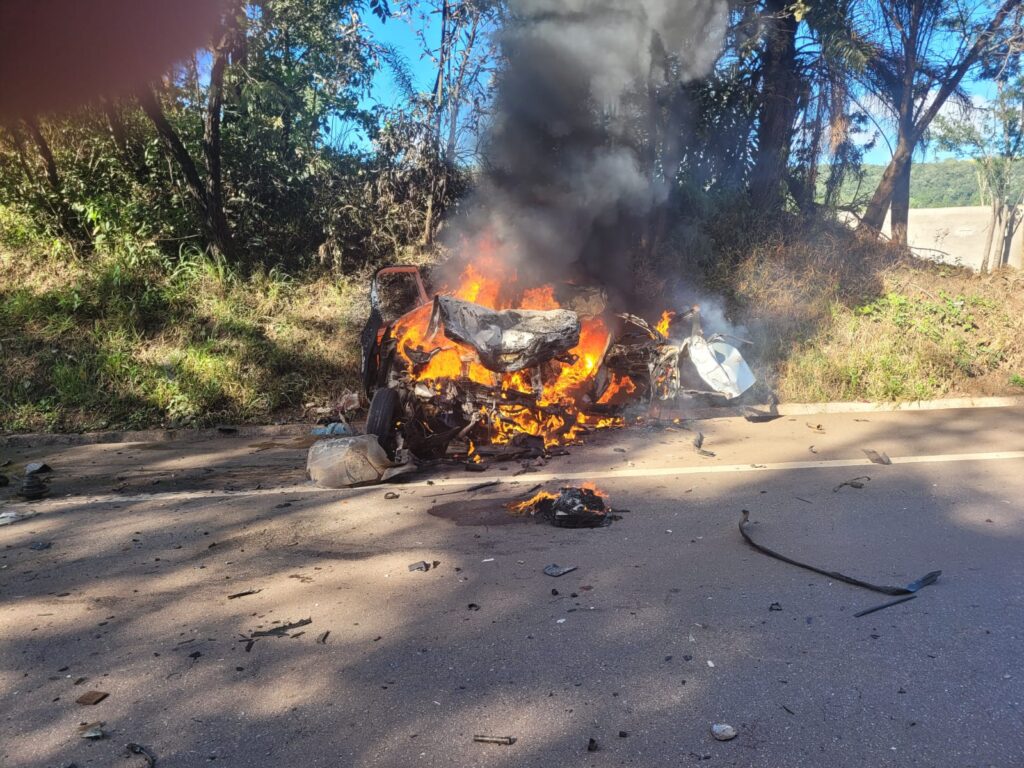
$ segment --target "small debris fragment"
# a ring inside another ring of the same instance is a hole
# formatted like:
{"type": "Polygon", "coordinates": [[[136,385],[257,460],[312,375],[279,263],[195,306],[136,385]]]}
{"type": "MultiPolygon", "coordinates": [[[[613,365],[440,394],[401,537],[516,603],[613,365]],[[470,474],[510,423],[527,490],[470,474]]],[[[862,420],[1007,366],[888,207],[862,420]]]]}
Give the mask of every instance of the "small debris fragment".
{"type": "Polygon", "coordinates": [[[806,422],[806,426],[813,431],[819,433],[824,433],[825,430],[822,424],[813,424],[809,422],[806,422]]]}
{"type": "Polygon", "coordinates": [[[316,642],[319,644],[326,644],[327,639],[330,633],[330,629],[322,633],[317,637],[316,642]]]}
{"type": "Polygon", "coordinates": [[[702,432],[698,432],[693,441],[693,446],[698,454],[705,457],[716,457],[715,453],[703,449],[704,435],[702,432]]]}
{"type": "Polygon", "coordinates": [[[599,746],[597,740],[591,737],[588,742],[587,749],[588,752],[595,752],[599,750],[599,746]]]}
{"type": "Polygon", "coordinates": [[[25,475],[27,476],[44,473],[48,473],[52,471],[52,468],[47,464],[40,462],[35,462],[25,465],[25,475]]]}
{"type": "Polygon", "coordinates": [[[250,588],[250,589],[240,592],[232,594],[227,596],[227,599],[231,600],[243,597],[260,593],[263,589],[256,589],[250,588]]]}
{"type": "Polygon", "coordinates": [[[707,660],[707,666],[710,668],[715,668],[715,665],[713,661],[709,660],[707,660]]]}
{"type": "Polygon", "coordinates": [[[543,572],[547,575],[554,577],[559,577],[576,570],[579,566],[560,566],[556,564],[551,564],[544,567],[543,572]]]}
{"type": "Polygon", "coordinates": [[[306,626],[312,623],[312,619],[308,618],[266,630],[255,631],[250,634],[249,638],[245,638],[246,641],[256,638],[273,636],[282,637],[287,635],[291,630],[306,626]]]}
{"type": "Polygon", "coordinates": [[[884,452],[879,453],[871,449],[862,449],[862,451],[872,463],[882,465],[891,465],[892,463],[890,457],[884,452]]]}
{"type": "Polygon", "coordinates": [[[473,741],[479,743],[483,743],[505,745],[513,745],[516,741],[516,737],[506,736],[473,735],[473,741]]]}
{"type": "Polygon", "coordinates": [[[392,500],[397,499],[400,497],[398,493],[394,492],[387,492],[384,496],[384,500],[392,500]]]}
{"type": "Polygon", "coordinates": [[[29,544],[29,549],[36,551],[43,551],[48,549],[52,546],[52,542],[36,541],[29,544]]]}
{"type": "Polygon", "coordinates": [[[109,696],[109,693],[95,690],[90,690],[80,696],[76,699],[76,703],[83,705],[94,705],[99,703],[109,696]]]}
{"type": "Polygon", "coordinates": [[[867,483],[872,479],[868,476],[860,476],[847,481],[843,482],[836,486],[833,490],[834,493],[847,486],[857,489],[863,489],[867,483]]]}
{"type": "Polygon", "coordinates": [[[2,474],[0,474],[0,487],[3,487],[9,485],[9,479],[6,475],[2,474]]]}
{"type": "Polygon", "coordinates": [[[128,743],[125,748],[129,754],[140,755],[144,756],[147,762],[147,768],[153,768],[156,764],[156,757],[144,746],[134,743],[128,743]]]}
{"type": "Polygon", "coordinates": [[[236,427],[226,426],[218,426],[217,431],[222,434],[229,435],[234,435],[238,433],[238,429],[236,427]]]}
{"type": "Polygon", "coordinates": [[[467,606],[467,610],[472,611],[478,611],[480,610],[480,606],[478,604],[474,603],[469,603],[467,606]]]}
{"type": "Polygon", "coordinates": [[[37,513],[2,512],[4,513],[0,513],[0,526],[11,524],[34,516],[37,513]]]}
{"type": "Polygon", "coordinates": [[[621,730],[618,733],[618,737],[621,738],[625,738],[629,735],[627,731],[621,730]]]}
{"type": "Polygon", "coordinates": [[[81,738],[92,739],[103,739],[106,735],[102,728],[103,722],[95,722],[93,723],[83,723],[79,725],[77,730],[78,734],[81,738]]]}
{"type": "Polygon", "coordinates": [[[24,479],[19,494],[24,498],[31,501],[42,498],[47,492],[47,486],[37,474],[27,474],[24,479]]]}
{"type": "Polygon", "coordinates": [[[408,566],[409,572],[414,572],[418,571],[422,572],[426,572],[430,570],[431,565],[425,561],[419,561],[408,566]]]}
{"type": "Polygon", "coordinates": [[[720,741],[727,741],[733,739],[738,735],[736,729],[730,725],[726,724],[713,724],[711,727],[711,732],[714,738],[720,741]]]}
{"type": "Polygon", "coordinates": [[[917,594],[913,594],[863,610],[854,614],[854,618],[859,618],[887,608],[903,603],[916,598],[917,594]]]}
{"type": "Polygon", "coordinates": [[[783,611],[781,604],[778,602],[772,602],[769,607],[769,611],[783,611]]]}

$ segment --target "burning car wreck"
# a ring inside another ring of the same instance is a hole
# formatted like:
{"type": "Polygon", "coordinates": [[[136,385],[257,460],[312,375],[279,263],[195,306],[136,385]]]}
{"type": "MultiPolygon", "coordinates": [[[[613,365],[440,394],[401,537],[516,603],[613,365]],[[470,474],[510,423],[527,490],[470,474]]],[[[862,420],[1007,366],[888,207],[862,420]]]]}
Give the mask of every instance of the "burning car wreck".
{"type": "Polygon", "coordinates": [[[603,291],[569,284],[520,289],[514,280],[489,277],[474,263],[464,268],[457,286],[429,293],[423,272],[415,266],[384,267],[373,276],[370,292],[371,312],[361,335],[363,384],[370,402],[366,431],[376,436],[389,456],[404,448],[420,460],[443,458],[454,446],[473,463],[485,456],[539,455],[551,448],[576,441],[589,430],[624,425],[627,409],[647,407],[653,400],[671,400],[684,392],[711,394],[725,402],[738,398],[755,383],[755,377],[737,349],[719,336],[704,338],[696,305],[681,313],[665,312],[655,325],[633,314],[610,312],[603,291]]]}

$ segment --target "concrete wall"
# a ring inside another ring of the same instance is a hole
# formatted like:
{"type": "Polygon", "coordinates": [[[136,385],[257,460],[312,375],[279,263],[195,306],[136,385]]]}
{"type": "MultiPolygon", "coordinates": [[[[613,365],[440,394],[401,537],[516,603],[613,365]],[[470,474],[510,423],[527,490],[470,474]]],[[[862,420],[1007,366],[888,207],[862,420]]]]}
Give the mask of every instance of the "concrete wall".
{"type": "MultiPolygon", "coordinates": [[[[953,208],[913,209],[909,212],[908,243],[917,256],[940,262],[979,269],[990,224],[990,209],[986,207],[951,207],[953,208]]],[[[1009,265],[1020,270],[1024,256],[1024,225],[1020,225],[1016,231],[1010,251],[1009,265]]],[[[886,234],[890,233],[888,216],[882,231],[886,234]]]]}

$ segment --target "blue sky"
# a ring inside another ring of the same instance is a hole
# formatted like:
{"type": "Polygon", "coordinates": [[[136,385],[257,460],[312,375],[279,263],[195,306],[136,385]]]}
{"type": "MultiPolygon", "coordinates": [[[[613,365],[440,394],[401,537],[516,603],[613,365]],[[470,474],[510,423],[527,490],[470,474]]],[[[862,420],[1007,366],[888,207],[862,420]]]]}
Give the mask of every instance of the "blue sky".
{"type": "MultiPolygon", "coordinates": [[[[364,20],[377,41],[389,44],[403,53],[410,65],[414,79],[414,85],[418,90],[427,91],[433,86],[434,68],[432,61],[423,55],[420,41],[412,24],[405,18],[391,18],[386,23],[369,14],[364,20]]],[[[372,92],[366,100],[367,104],[393,104],[402,97],[396,86],[390,71],[385,67],[375,74],[372,92]]],[[[871,164],[887,164],[891,157],[889,146],[882,137],[877,137],[874,147],[865,153],[864,162],[871,164]]],[[[966,81],[965,88],[972,96],[985,98],[991,97],[993,90],[990,82],[966,81]]],[[[951,153],[944,153],[926,146],[920,146],[915,156],[916,161],[934,161],[952,157],[951,153]]],[[[426,29],[427,40],[431,40],[437,37],[437,25],[431,20],[426,29]]],[[[875,127],[871,126],[871,132],[863,135],[864,142],[868,142],[875,127]]],[[[885,120],[879,119],[880,123],[888,130],[885,120]]],[[[895,141],[890,134],[890,140],[895,145],[895,141]]]]}

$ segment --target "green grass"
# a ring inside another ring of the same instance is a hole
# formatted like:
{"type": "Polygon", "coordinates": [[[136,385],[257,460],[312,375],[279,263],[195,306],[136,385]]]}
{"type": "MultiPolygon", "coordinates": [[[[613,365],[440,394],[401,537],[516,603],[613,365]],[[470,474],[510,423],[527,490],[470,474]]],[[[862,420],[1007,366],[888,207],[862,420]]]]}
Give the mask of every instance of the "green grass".
{"type": "Polygon", "coordinates": [[[4,431],[77,430],[263,422],[298,416],[306,403],[327,405],[356,383],[358,331],[365,316],[365,275],[338,282],[323,277],[295,278],[275,270],[242,278],[225,265],[191,252],[171,262],[155,254],[129,259],[97,254],[86,261],[71,261],[20,245],[16,249],[0,247],[0,350],[6,361],[0,368],[0,428],[4,431]]]}

